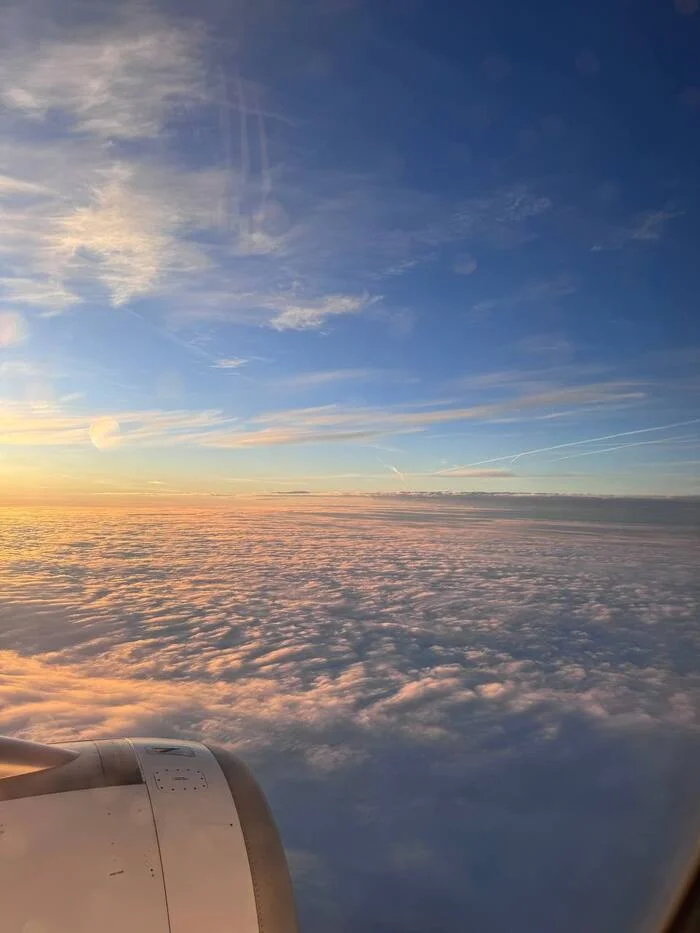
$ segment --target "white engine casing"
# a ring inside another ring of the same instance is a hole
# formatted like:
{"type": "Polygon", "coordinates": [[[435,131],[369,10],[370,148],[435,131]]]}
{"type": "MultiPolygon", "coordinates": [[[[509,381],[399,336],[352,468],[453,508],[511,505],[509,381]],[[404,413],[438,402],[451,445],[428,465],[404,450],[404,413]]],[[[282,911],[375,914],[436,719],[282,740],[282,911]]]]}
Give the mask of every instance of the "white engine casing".
{"type": "Polygon", "coordinates": [[[229,750],[194,742],[153,738],[71,743],[58,747],[0,739],[0,774],[0,923],[3,933],[172,933],[296,933],[297,928],[290,880],[280,839],[261,790],[241,763],[229,750]]]}

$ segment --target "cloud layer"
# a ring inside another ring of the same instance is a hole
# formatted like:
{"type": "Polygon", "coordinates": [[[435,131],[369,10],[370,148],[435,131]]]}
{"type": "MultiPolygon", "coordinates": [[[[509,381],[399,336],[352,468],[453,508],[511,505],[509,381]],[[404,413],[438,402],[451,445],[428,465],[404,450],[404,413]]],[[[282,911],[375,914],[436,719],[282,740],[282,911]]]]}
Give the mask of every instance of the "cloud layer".
{"type": "Polygon", "coordinates": [[[447,932],[468,916],[503,929],[525,910],[545,929],[556,929],[562,912],[574,931],[627,927],[648,905],[645,890],[659,891],[658,865],[680,842],[698,744],[696,541],[691,530],[594,522],[521,521],[476,510],[463,502],[334,500],[238,511],[5,511],[0,519],[0,543],[8,557],[0,573],[1,731],[53,741],[97,734],[199,735],[236,744],[257,769],[273,803],[289,848],[306,929],[414,930],[416,923],[447,932]],[[605,878],[616,877],[616,898],[607,895],[605,878]],[[522,851],[532,871],[522,877],[522,851]]]}

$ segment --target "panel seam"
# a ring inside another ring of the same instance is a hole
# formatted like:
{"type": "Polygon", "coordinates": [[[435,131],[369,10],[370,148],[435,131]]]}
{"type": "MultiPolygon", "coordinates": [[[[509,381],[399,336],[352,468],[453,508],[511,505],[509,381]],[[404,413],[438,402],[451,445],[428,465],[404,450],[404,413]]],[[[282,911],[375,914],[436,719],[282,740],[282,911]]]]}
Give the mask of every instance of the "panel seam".
{"type": "Polygon", "coordinates": [[[147,794],[155,836],[160,866],[160,870],[163,887],[168,929],[169,933],[172,933],[171,918],[168,900],[168,894],[160,842],[157,823],[151,797],[151,792],[145,775],[141,766],[141,761],[136,747],[130,739],[126,739],[134,752],[147,794]]]}
{"type": "Polygon", "coordinates": [[[265,924],[263,915],[262,900],[257,875],[256,859],[251,846],[245,822],[241,814],[235,794],[226,774],[223,769],[221,764],[212,750],[208,745],[203,745],[211,755],[223,776],[229,791],[238,820],[243,838],[247,856],[253,890],[253,894],[259,933],[265,933],[265,924]]]}

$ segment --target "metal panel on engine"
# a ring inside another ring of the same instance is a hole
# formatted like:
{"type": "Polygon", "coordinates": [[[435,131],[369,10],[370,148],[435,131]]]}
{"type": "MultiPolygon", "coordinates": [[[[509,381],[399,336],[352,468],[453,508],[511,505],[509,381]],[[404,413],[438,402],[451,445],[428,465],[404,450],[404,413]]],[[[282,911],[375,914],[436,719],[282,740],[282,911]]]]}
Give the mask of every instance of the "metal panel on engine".
{"type": "Polygon", "coordinates": [[[138,933],[170,933],[161,865],[148,794],[143,783],[128,786],[98,787],[0,801],[0,929],[5,933],[138,933]]]}
{"type": "Polygon", "coordinates": [[[159,843],[165,882],[171,933],[259,933],[257,915],[248,856],[239,818],[226,780],[213,754],[200,743],[179,742],[171,744],[155,739],[132,739],[149,794],[159,843]]]}

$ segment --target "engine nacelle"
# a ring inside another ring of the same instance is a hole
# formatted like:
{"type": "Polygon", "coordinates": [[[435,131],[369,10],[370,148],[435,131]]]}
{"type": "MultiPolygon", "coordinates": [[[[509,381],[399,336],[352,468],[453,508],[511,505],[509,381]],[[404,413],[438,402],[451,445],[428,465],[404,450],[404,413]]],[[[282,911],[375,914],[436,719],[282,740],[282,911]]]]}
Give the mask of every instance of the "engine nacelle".
{"type": "Polygon", "coordinates": [[[298,931],[293,896],[284,850],[265,797],[246,767],[231,751],[215,745],[150,738],[74,742],[57,746],[0,738],[0,927],[4,933],[289,933],[298,931]]]}

